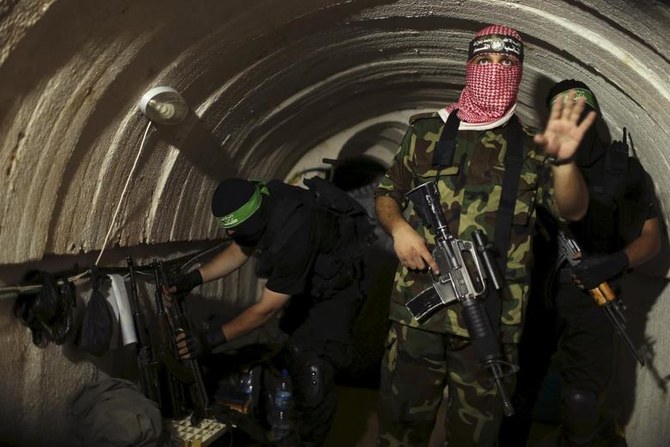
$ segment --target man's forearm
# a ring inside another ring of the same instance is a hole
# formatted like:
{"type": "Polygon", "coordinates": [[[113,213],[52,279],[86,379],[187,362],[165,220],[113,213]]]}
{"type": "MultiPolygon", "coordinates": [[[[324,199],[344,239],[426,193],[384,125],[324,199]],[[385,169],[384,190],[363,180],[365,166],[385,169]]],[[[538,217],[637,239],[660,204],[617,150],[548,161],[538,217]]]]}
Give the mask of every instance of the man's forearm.
{"type": "Polygon", "coordinates": [[[220,278],[227,275],[241,267],[249,258],[249,255],[237,244],[233,242],[220,253],[199,269],[204,283],[206,282],[220,278]]]}
{"type": "Polygon", "coordinates": [[[262,326],[270,320],[278,311],[278,310],[259,309],[257,305],[253,305],[245,310],[231,321],[223,325],[222,330],[224,333],[227,340],[232,340],[242,336],[262,326]]]}
{"type": "Polygon", "coordinates": [[[275,316],[282,308],[289,299],[290,295],[275,292],[265,288],[261,297],[260,301],[246,309],[235,318],[223,325],[222,329],[227,340],[231,340],[244,335],[262,326],[275,316]]]}
{"type": "Polygon", "coordinates": [[[644,224],[640,235],[627,246],[624,250],[628,258],[630,268],[635,267],[653,258],[660,251],[661,245],[661,225],[658,217],[651,219],[647,219],[644,224]]]}
{"type": "Polygon", "coordinates": [[[375,200],[375,209],[378,221],[381,226],[389,235],[393,236],[394,231],[397,230],[400,225],[408,225],[403,216],[399,205],[393,198],[386,196],[378,196],[375,200]]]}
{"type": "Polygon", "coordinates": [[[573,161],[564,165],[552,167],[552,171],[555,199],[560,215],[567,220],[576,221],[584,217],[588,209],[589,195],[585,182],[577,166],[573,161]]]}

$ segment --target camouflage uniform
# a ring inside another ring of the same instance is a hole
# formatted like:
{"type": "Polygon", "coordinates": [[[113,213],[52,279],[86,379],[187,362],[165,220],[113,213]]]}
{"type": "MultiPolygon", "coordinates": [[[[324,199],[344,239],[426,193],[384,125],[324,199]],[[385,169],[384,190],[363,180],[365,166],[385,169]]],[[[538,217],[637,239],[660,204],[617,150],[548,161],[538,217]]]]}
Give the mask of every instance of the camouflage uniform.
{"type": "MultiPolygon", "coordinates": [[[[386,353],[382,364],[380,445],[427,445],[445,385],[449,385],[449,406],[446,429],[447,441],[456,446],[495,444],[502,411],[497,393],[486,372],[479,367],[467,338],[468,334],[461,317],[461,306],[458,302],[439,310],[421,325],[413,318],[404,304],[430,285],[431,279],[428,273],[410,271],[401,264],[397,270],[391,298],[390,319],[394,322],[388,336],[386,353]]],[[[507,147],[503,126],[489,130],[459,130],[453,166],[441,170],[438,185],[450,232],[456,237],[469,240],[473,230],[482,229],[491,241],[495,240],[495,229],[504,172],[504,159],[507,147]]],[[[544,206],[553,214],[557,214],[544,155],[538,153],[530,137],[523,133],[523,159],[512,225],[502,304],[501,333],[505,353],[510,361],[516,361],[516,344],[520,339],[522,319],[529,287],[532,231],[536,206],[544,206]]],[[[391,166],[379,186],[376,195],[393,197],[404,210],[409,205],[404,193],[425,182],[434,180],[438,173],[432,166],[433,153],[445,123],[435,114],[415,119],[405,136],[391,166]]],[[[408,221],[427,241],[431,250],[434,237],[423,225],[414,211],[410,209],[408,221]]]]}

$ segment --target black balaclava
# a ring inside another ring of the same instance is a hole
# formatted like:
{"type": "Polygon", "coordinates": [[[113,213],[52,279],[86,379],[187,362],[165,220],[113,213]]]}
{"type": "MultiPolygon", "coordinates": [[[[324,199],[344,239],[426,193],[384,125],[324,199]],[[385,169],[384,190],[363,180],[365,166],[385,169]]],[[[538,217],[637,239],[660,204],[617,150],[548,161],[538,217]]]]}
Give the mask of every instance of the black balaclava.
{"type": "MultiPolygon", "coordinates": [[[[590,111],[595,111],[598,115],[597,119],[601,119],[601,112],[597,99],[590,88],[583,82],[571,79],[567,79],[559,82],[551,88],[546,99],[546,106],[551,109],[557,95],[566,93],[570,90],[576,90],[575,100],[582,96],[586,96],[587,100],[580,121],[585,118],[590,111]]],[[[589,167],[604,155],[606,148],[604,144],[598,137],[598,132],[594,123],[587,131],[574,158],[578,166],[583,167],[589,167]]]]}
{"type": "Polygon", "coordinates": [[[267,187],[262,183],[236,178],[223,180],[215,190],[212,199],[212,213],[218,219],[221,226],[229,230],[234,230],[232,236],[236,243],[245,246],[255,246],[264,233],[268,218],[268,210],[269,193],[267,187]]]}

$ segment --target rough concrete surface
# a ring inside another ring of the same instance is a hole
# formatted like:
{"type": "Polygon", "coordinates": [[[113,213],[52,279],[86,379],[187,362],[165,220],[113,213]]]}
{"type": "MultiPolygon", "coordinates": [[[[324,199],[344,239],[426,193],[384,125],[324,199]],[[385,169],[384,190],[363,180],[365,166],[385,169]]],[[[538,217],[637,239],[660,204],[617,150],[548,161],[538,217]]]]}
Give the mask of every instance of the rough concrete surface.
{"type": "MultiPolygon", "coordinates": [[[[368,147],[385,153],[390,129],[402,128],[408,111],[433,109],[455,100],[462,86],[467,43],[474,32],[489,23],[503,23],[519,29],[526,43],[526,56],[517,112],[524,122],[535,128],[542,128],[544,96],[551,82],[565,77],[582,79],[596,92],[611,134],[618,139],[624,126],[632,133],[636,153],[655,181],[662,210],[670,210],[670,159],[667,148],[670,137],[670,44],[668,40],[670,5],[661,0],[456,0],[226,0],[0,1],[0,284],[18,282],[23,273],[49,259],[93,258],[102,248],[111,225],[106,250],[141,249],[147,259],[155,254],[155,247],[188,241],[210,241],[223,236],[209,213],[209,194],[218,179],[233,175],[265,179],[285,178],[321,144],[365,134],[368,147]],[[169,85],[180,91],[191,109],[185,121],[175,126],[152,125],[138,110],[137,103],[144,92],[157,85],[169,85]],[[380,123],[381,116],[385,123],[374,132],[360,133],[380,123]]],[[[62,407],[73,391],[99,374],[90,361],[73,362],[56,347],[40,350],[31,345],[28,331],[12,318],[10,294],[4,294],[0,303],[0,346],[3,352],[0,413],[0,440],[18,445],[45,445],[67,437],[62,407]],[[57,435],[46,442],[46,428],[57,435]]],[[[648,368],[629,375],[637,393],[627,418],[630,445],[649,447],[664,446],[670,437],[669,400],[648,368]]],[[[650,269],[652,286],[644,288],[646,312],[641,333],[654,338],[659,377],[669,375],[670,332],[665,322],[670,312],[665,304],[668,249],[650,269]]],[[[101,266],[121,264],[123,254],[101,258],[101,266]]],[[[239,288],[249,287],[249,275],[240,278],[239,288]]],[[[226,287],[238,288],[237,279],[226,287]]]]}

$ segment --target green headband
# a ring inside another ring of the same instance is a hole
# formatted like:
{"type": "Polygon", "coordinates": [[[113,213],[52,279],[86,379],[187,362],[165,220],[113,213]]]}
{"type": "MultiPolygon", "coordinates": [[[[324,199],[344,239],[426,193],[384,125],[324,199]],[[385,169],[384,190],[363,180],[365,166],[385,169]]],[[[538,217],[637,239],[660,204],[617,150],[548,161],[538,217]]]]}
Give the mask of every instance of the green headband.
{"type": "Polygon", "coordinates": [[[238,209],[224,216],[217,218],[221,227],[228,229],[235,227],[246,221],[250,217],[259,209],[262,202],[262,195],[269,195],[269,190],[265,184],[261,182],[254,182],[256,188],[250,199],[238,209]]]}
{"type": "Polygon", "coordinates": [[[567,91],[562,92],[555,96],[551,100],[551,108],[553,109],[555,103],[559,96],[563,96],[563,103],[566,104],[568,96],[567,93],[571,90],[575,91],[574,100],[575,102],[581,97],[585,97],[586,99],[585,103],[590,106],[593,110],[597,110],[596,102],[595,98],[593,94],[590,90],[581,88],[572,88],[567,91]]]}

